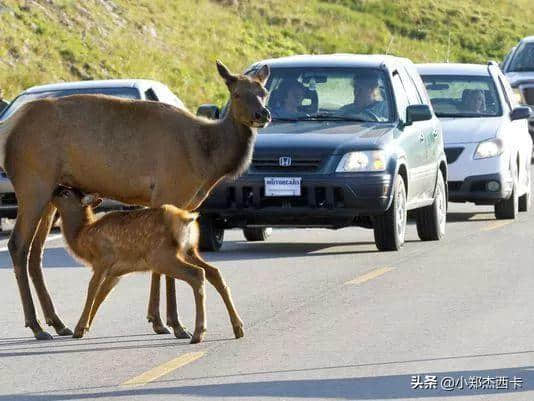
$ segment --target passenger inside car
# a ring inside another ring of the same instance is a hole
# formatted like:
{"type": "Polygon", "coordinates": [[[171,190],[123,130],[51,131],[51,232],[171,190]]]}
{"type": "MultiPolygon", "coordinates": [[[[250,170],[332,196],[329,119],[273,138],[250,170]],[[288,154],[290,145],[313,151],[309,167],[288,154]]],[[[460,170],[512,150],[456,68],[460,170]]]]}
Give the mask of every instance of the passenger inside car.
{"type": "Polygon", "coordinates": [[[273,117],[278,117],[290,115],[295,116],[303,110],[300,109],[307,90],[300,82],[295,79],[285,79],[271,95],[269,103],[269,109],[273,117]]]}
{"type": "Polygon", "coordinates": [[[474,89],[465,89],[462,94],[462,102],[463,110],[468,112],[479,113],[486,113],[486,105],[484,93],[482,90],[474,89]]]}
{"type": "Polygon", "coordinates": [[[388,118],[389,112],[380,91],[380,84],[376,73],[369,71],[363,71],[353,78],[353,83],[354,99],[353,103],[348,104],[340,108],[339,111],[345,115],[363,115],[372,117],[373,121],[386,121],[388,118]]]}

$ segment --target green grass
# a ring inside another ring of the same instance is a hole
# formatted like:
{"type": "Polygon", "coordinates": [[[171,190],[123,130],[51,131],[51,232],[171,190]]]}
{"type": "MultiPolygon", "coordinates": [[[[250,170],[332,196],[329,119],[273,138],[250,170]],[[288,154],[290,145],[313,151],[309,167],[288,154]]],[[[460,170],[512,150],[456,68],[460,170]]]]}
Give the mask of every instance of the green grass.
{"type": "Polygon", "coordinates": [[[29,86],[60,81],[133,77],[155,79],[166,83],[193,111],[200,103],[211,102],[222,103],[226,97],[226,91],[216,72],[214,61],[219,58],[235,71],[240,71],[255,60],[301,53],[384,53],[389,48],[390,53],[408,57],[415,61],[444,61],[447,57],[448,42],[450,36],[450,61],[469,62],[486,62],[489,58],[498,60],[522,37],[534,32],[534,10],[530,0],[492,0],[267,0],[239,0],[239,7],[225,6],[211,0],[140,0],[135,2],[124,0],[89,0],[82,2],[72,0],[28,1],[0,0],[0,86],[8,99],[29,86]]]}

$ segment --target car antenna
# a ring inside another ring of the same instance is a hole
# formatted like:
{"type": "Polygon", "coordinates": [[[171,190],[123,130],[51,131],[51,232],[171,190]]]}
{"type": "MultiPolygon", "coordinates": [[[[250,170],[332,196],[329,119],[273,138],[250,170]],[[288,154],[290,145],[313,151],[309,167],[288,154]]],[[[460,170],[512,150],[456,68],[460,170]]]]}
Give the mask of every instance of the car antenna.
{"type": "Polygon", "coordinates": [[[446,59],[446,63],[449,63],[450,55],[450,51],[451,37],[451,33],[449,30],[448,40],[447,55],[446,59]]]}
{"type": "Polygon", "coordinates": [[[386,50],[386,55],[389,55],[390,50],[391,46],[393,43],[395,37],[393,34],[389,42],[388,46],[386,50]]]}

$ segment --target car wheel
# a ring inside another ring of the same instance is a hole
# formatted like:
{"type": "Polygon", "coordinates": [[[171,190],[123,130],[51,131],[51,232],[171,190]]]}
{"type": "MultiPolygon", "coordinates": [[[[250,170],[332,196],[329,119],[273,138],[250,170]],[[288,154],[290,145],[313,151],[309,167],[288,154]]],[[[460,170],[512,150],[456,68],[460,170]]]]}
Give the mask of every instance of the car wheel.
{"type": "Polygon", "coordinates": [[[416,222],[417,230],[419,238],[424,241],[433,241],[440,240],[445,234],[447,207],[447,200],[445,184],[442,173],[439,171],[434,200],[432,205],[418,209],[417,211],[416,222]]]}
{"type": "Polygon", "coordinates": [[[222,246],[224,239],[224,229],[216,226],[212,218],[201,218],[199,224],[200,228],[199,247],[200,251],[209,251],[214,252],[219,251],[222,246]]]}
{"type": "Polygon", "coordinates": [[[244,228],[243,231],[244,237],[245,237],[247,241],[252,242],[264,241],[266,240],[271,236],[272,232],[272,228],[268,227],[259,228],[253,227],[255,228],[244,228]]]}
{"type": "Polygon", "coordinates": [[[497,203],[494,208],[495,212],[496,219],[515,219],[517,215],[519,207],[519,201],[517,191],[517,177],[516,177],[513,184],[512,193],[508,199],[502,200],[497,203]]]}
{"type": "Polygon", "coordinates": [[[531,204],[531,178],[530,165],[527,171],[527,190],[525,194],[520,197],[519,196],[519,201],[518,208],[519,212],[525,212],[529,211],[531,204]]]}
{"type": "Polygon", "coordinates": [[[385,214],[375,217],[374,230],[375,243],[378,249],[382,251],[392,251],[399,250],[404,243],[405,238],[407,214],[406,203],[406,190],[402,176],[398,175],[396,179],[391,207],[387,210],[385,214]]]}

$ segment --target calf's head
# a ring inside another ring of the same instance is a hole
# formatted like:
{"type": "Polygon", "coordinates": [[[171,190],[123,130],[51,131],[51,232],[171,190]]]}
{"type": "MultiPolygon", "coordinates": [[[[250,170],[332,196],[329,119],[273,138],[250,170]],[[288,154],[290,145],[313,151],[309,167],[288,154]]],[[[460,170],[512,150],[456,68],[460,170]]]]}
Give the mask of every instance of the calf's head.
{"type": "Polygon", "coordinates": [[[231,96],[231,112],[234,119],[246,126],[254,128],[261,128],[267,125],[271,120],[271,116],[269,111],[265,106],[266,99],[268,93],[264,86],[270,74],[270,69],[266,64],[250,75],[233,75],[222,62],[217,61],[217,66],[219,73],[224,80],[227,86],[231,96]]]}
{"type": "Polygon", "coordinates": [[[60,212],[65,211],[74,211],[86,208],[92,208],[97,207],[101,203],[102,199],[93,194],[84,194],[80,191],[76,189],[62,186],[58,186],[53,194],[52,202],[60,212]]]}

